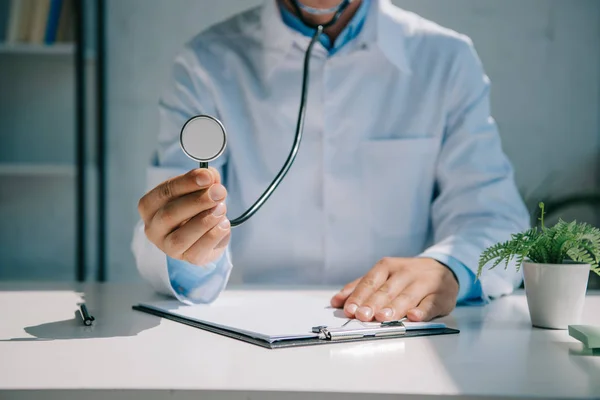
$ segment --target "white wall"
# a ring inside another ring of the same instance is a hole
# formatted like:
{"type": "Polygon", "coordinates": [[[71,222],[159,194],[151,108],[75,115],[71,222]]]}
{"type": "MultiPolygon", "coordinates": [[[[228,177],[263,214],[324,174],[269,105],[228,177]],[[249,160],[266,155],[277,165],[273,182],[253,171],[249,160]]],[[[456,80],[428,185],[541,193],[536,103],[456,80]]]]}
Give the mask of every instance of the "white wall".
{"type": "MultiPolygon", "coordinates": [[[[526,192],[551,178],[545,189],[556,194],[595,188],[598,182],[598,156],[600,133],[600,1],[594,0],[394,0],[396,4],[470,36],[474,41],[493,83],[492,99],[494,114],[500,126],[505,149],[516,167],[518,185],[526,192]]],[[[116,280],[134,280],[138,278],[129,248],[132,228],[137,219],[136,205],[145,188],[144,168],[155,143],[157,118],[156,103],[170,63],[184,41],[209,25],[243,9],[259,4],[258,0],[112,0],[108,4],[108,76],[109,181],[109,248],[110,278],[116,280]]]]}

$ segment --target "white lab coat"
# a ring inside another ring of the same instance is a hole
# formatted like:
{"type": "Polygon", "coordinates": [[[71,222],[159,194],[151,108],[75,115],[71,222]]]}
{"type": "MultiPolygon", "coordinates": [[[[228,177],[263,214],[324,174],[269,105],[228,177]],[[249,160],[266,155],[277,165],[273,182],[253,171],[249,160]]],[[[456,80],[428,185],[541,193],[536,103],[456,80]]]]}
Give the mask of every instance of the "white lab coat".
{"type": "MultiPolygon", "coordinates": [[[[431,256],[442,261],[451,256],[475,273],[480,253],[487,247],[528,226],[529,217],[516,188],[510,163],[504,154],[489,104],[490,83],[469,38],[393,6],[389,0],[375,0],[360,35],[330,57],[320,43],[316,44],[310,66],[310,80],[304,139],[295,165],[271,199],[249,222],[232,230],[232,242],[222,259],[212,264],[196,288],[186,295],[174,285],[164,254],[146,239],[141,221],[136,227],[132,249],[141,275],[159,291],[192,302],[213,300],[225,286],[232,268],[239,268],[245,282],[342,285],[364,274],[384,256],[431,256]]],[[[160,147],[148,173],[148,188],[195,167],[179,148],[178,135],[186,120],[196,114],[210,114],[220,119],[229,133],[225,155],[212,164],[221,171],[228,192],[228,216],[233,220],[255,201],[277,173],[288,154],[293,138],[299,102],[303,58],[309,39],[283,25],[275,0],[267,0],[264,4],[210,28],[190,41],[175,61],[170,80],[160,102],[160,147]]],[[[481,283],[486,298],[509,294],[522,281],[519,272],[501,267],[484,273],[481,283]]]]}

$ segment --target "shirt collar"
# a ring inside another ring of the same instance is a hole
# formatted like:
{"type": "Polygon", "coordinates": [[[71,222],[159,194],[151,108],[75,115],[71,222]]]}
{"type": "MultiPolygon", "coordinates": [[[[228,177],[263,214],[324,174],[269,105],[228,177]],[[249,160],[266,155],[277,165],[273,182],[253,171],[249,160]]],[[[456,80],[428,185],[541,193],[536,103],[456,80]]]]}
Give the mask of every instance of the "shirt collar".
{"type": "MultiPolygon", "coordinates": [[[[358,36],[366,19],[369,10],[370,0],[363,0],[351,19],[333,43],[326,34],[321,34],[319,38],[322,45],[328,50],[330,55],[335,53],[349,42],[358,36]]],[[[294,14],[278,3],[283,22],[289,27],[301,33],[305,36],[312,37],[316,30],[306,25],[294,14]]]]}
{"type": "MultiPolygon", "coordinates": [[[[361,31],[356,39],[358,44],[361,48],[376,46],[388,59],[394,65],[405,74],[410,74],[411,70],[405,44],[409,26],[409,22],[400,10],[393,5],[390,0],[371,0],[367,16],[361,31]]],[[[283,22],[277,0],[265,0],[260,13],[260,20],[262,31],[262,40],[265,56],[265,71],[268,75],[285,57],[294,45],[300,46],[304,51],[307,47],[310,39],[290,28],[283,22]]],[[[321,54],[326,55],[325,50],[321,54]]]]}

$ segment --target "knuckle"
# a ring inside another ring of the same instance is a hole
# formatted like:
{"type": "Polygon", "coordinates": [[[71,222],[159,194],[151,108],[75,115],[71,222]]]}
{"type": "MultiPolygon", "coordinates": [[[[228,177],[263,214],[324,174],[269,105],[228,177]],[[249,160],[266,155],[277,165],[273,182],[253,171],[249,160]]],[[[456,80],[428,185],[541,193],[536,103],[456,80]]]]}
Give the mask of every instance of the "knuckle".
{"type": "Polygon", "coordinates": [[[159,187],[158,191],[160,195],[163,199],[170,199],[172,196],[172,182],[171,180],[163,182],[159,187]]]}
{"type": "Polygon", "coordinates": [[[165,243],[165,247],[172,253],[177,254],[181,254],[185,250],[184,245],[185,247],[186,240],[185,236],[179,231],[176,231],[167,236],[165,243]]]}
{"type": "Polygon", "coordinates": [[[138,213],[143,217],[145,215],[146,205],[146,196],[139,198],[139,200],[137,206],[138,213]]]}
{"type": "Polygon", "coordinates": [[[382,285],[377,291],[376,293],[380,296],[386,299],[386,300],[390,300],[391,299],[392,291],[389,285],[382,285]]]}
{"type": "Polygon", "coordinates": [[[376,283],[375,279],[374,279],[371,277],[365,277],[362,282],[362,285],[368,288],[372,288],[375,287],[376,283]]]}
{"type": "Polygon", "coordinates": [[[388,283],[387,283],[383,285],[378,289],[379,294],[380,293],[385,294],[390,294],[392,290],[392,289],[388,283]]]}
{"type": "Polygon", "coordinates": [[[397,261],[396,263],[393,257],[384,257],[378,261],[374,269],[378,271],[391,271],[393,267],[397,266],[397,261]]]}
{"type": "Polygon", "coordinates": [[[383,267],[389,264],[390,262],[390,261],[389,257],[383,257],[377,262],[376,266],[381,267],[383,267]]]}

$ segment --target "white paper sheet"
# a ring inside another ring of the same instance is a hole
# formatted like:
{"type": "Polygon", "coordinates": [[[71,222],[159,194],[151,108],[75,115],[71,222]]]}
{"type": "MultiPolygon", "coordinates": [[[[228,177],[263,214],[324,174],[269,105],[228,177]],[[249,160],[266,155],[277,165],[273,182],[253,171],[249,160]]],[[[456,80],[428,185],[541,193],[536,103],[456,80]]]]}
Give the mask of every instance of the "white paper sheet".
{"type": "MultiPolygon", "coordinates": [[[[279,339],[306,338],[317,337],[311,331],[312,327],[322,325],[330,327],[339,327],[348,321],[342,310],[332,308],[329,301],[335,292],[329,293],[318,291],[311,292],[287,291],[224,291],[215,302],[209,305],[200,305],[188,306],[176,301],[165,301],[149,303],[143,303],[143,305],[199,322],[227,329],[272,342],[279,339]]],[[[445,327],[445,324],[418,324],[411,328],[412,323],[406,322],[407,329],[420,329],[445,327]]]]}

